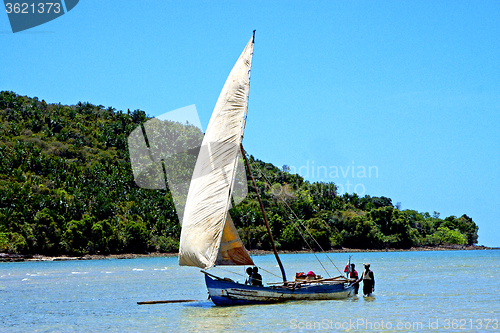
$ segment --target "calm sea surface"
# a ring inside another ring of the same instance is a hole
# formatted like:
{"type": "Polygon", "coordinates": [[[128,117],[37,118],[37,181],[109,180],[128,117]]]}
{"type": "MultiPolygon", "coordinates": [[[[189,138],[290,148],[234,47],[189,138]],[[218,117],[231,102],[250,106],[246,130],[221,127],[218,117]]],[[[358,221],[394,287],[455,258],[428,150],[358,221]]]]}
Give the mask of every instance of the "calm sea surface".
{"type": "MultiPolygon", "coordinates": [[[[375,331],[392,332],[500,332],[500,250],[479,250],[475,251],[387,252],[369,253],[355,253],[352,259],[360,273],[363,262],[370,262],[376,280],[375,297],[355,297],[344,300],[330,301],[291,302],[283,304],[242,306],[222,308],[216,307],[208,300],[203,274],[197,268],[177,266],[177,257],[158,257],[123,260],[115,259],[104,260],[0,263],[0,332],[217,332],[227,330],[238,332],[272,331],[289,332],[312,331],[367,332],[375,331]],[[198,302],[149,305],[136,305],[137,301],[194,299],[198,302]]],[[[313,254],[287,254],[281,256],[290,280],[295,272],[313,270],[316,274],[327,275],[313,254]]],[[[256,264],[266,270],[279,275],[273,255],[253,256],[256,264]]],[[[243,281],[244,268],[232,268],[238,275],[216,268],[209,272],[243,281]]],[[[329,254],[329,258],[342,270],[348,259],[348,254],[329,254]]],[[[318,254],[331,276],[340,275],[324,254],[318,254]]],[[[265,282],[276,282],[281,279],[260,269],[265,282]]]]}

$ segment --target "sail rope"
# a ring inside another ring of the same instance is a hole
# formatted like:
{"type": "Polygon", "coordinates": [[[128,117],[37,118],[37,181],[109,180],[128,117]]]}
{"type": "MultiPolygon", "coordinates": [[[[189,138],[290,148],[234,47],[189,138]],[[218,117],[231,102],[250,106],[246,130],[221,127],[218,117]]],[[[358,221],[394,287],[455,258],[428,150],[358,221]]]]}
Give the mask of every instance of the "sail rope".
{"type": "MultiPolygon", "coordinates": [[[[292,209],[284,199],[278,196],[277,197],[290,211],[294,216],[295,218],[314,241],[316,244],[321,250],[336,269],[342,276],[342,272],[340,270],[331,259],[326,252],[321,246],[317,240],[314,237],[309,230],[301,221],[292,209]]],[[[305,238],[295,222],[293,220],[291,221],[293,225],[299,233],[309,248],[313,253],[320,264],[327,273],[328,276],[330,276],[328,272],[314,252],[314,251],[305,238]]],[[[261,172],[262,177],[263,176],[266,181],[266,185],[270,188],[270,182],[264,172],[261,172]]]]}
{"type": "Polygon", "coordinates": [[[243,274],[238,273],[228,269],[224,269],[219,266],[213,266],[213,268],[217,268],[223,271],[224,271],[237,275],[245,277],[245,275],[243,274]]]}
{"type": "MultiPolygon", "coordinates": [[[[309,235],[315,242],[320,249],[331,263],[337,270],[342,276],[342,272],[340,270],[331,259],[326,252],[321,246],[318,242],[312,235],[308,228],[304,225],[295,213],[287,203],[281,198],[280,198],[283,203],[287,206],[298,221],[302,227],[306,230],[309,235]]],[[[294,225],[298,231],[298,228],[294,222],[294,225]]],[[[304,240],[307,244],[307,242],[304,238],[304,240]]]]}
{"type": "MultiPolygon", "coordinates": [[[[315,252],[310,245],[297,225],[292,220],[292,224],[298,232],[303,239],[306,244],[313,254],[318,262],[329,277],[331,277],[331,276],[326,268],[321,261],[317,256],[315,252]]],[[[266,177],[264,173],[259,173],[265,178],[266,182],[265,182],[268,187],[269,187],[270,182],[268,178],[266,177]]],[[[315,238],[314,238],[305,226],[301,223],[302,227],[307,231],[309,232],[309,234],[314,241],[319,245],[315,238]]],[[[246,151],[242,151],[243,154],[246,154],[246,151]]],[[[290,210],[294,213],[288,205],[287,205],[290,210]]],[[[324,251],[321,247],[320,245],[320,250],[324,251]]],[[[250,165],[248,165],[248,168],[250,168],[250,165]]],[[[299,222],[300,224],[300,220],[299,218],[299,222]]],[[[251,172],[251,170],[248,171],[251,172]]]]}
{"type": "MultiPolygon", "coordinates": [[[[219,266],[213,266],[213,268],[216,268],[221,270],[227,272],[247,278],[245,277],[248,277],[244,274],[238,273],[234,271],[227,269],[222,268],[219,266]]],[[[270,271],[269,271],[264,268],[260,266],[256,266],[260,269],[265,272],[278,278],[281,278],[281,276],[275,274],[270,271]]]]}
{"type": "Polygon", "coordinates": [[[278,278],[281,278],[281,276],[279,276],[259,266],[258,266],[260,269],[268,273],[269,274],[274,276],[278,278]]]}

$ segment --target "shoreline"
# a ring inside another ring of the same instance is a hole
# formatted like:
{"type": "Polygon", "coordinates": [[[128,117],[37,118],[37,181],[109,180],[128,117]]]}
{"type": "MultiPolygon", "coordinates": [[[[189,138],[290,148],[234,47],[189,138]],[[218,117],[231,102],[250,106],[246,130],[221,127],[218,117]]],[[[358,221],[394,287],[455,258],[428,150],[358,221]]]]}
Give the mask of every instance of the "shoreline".
{"type": "MultiPolygon", "coordinates": [[[[60,256],[30,255],[23,255],[0,253],[0,262],[15,262],[38,261],[56,261],[79,260],[94,260],[117,259],[128,259],[156,257],[170,257],[177,256],[179,253],[166,253],[152,252],[154,253],[140,254],[135,254],[131,253],[125,254],[112,254],[104,255],[98,254],[79,256],[68,256],[64,255],[60,256]]],[[[479,250],[500,250],[500,247],[472,246],[442,246],[432,246],[414,247],[407,249],[388,248],[384,249],[353,249],[349,248],[333,249],[324,252],[329,253],[349,253],[372,252],[407,252],[430,251],[479,250]]],[[[279,254],[301,254],[314,253],[309,250],[297,250],[295,251],[278,251],[279,254]]],[[[273,254],[273,251],[267,250],[250,250],[250,255],[264,255],[273,254]]]]}

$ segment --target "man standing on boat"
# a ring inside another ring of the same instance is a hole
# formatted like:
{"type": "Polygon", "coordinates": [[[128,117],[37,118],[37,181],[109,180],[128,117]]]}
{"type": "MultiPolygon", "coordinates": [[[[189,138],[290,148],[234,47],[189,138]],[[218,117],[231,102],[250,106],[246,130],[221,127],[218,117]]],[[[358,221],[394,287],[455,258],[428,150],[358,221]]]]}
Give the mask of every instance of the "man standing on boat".
{"type": "Polygon", "coordinates": [[[355,282],[358,283],[362,280],[363,282],[363,292],[364,296],[370,296],[374,291],[375,281],[373,272],[368,268],[370,268],[370,264],[369,263],[365,263],[364,265],[365,269],[362,274],[360,278],[355,282]]]}

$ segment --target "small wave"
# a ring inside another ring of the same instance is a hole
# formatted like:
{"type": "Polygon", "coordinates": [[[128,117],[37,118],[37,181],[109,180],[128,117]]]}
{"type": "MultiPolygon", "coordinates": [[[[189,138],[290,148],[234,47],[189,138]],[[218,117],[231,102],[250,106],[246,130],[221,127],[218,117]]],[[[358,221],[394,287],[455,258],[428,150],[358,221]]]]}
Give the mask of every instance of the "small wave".
{"type": "Polygon", "coordinates": [[[20,281],[28,281],[30,279],[27,278],[25,278],[20,281]]]}
{"type": "Polygon", "coordinates": [[[134,268],[133,271],[144,271],[144,269],[134,268]]]}
{"type": "Polygon", "coordinates": [[[89,272],[71,272],[71,274],[86,274],[89,272]]]}

